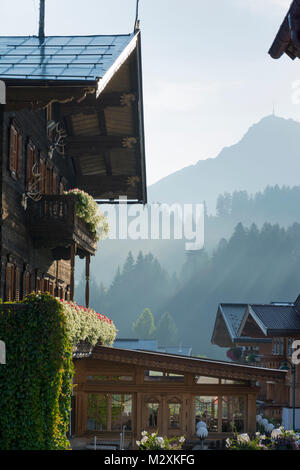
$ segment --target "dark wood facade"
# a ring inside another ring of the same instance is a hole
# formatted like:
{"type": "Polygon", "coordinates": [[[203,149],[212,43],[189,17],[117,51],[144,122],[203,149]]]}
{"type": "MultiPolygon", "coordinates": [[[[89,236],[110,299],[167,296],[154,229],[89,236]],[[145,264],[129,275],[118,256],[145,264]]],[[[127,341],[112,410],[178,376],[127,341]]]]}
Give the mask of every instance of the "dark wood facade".
{"type": "MultiPolygon", "coordinates": [[[[98,200],[115,203],[122,195],[134,202],[146,203],[146,195],[140,43],[140,32],[135,34],[111,37],[29,38],[1,38],[1,46],[4,51],[0,58],[0,79],[6,83],[6,105],[0,105],[0,208],[1,212],[0,235],[0,296],[4,301],[21,300],[31,291],[47,291],[64,299],[73,299],[75,255],[86,258],[86,276],[88,281],[90,258],[95,254],[97,243],[87,224],[74,215],[75,201],[71,196],[64,195],[64,191],[74,188],[82,189],[98,200]],[[75,76],[70,77],[68,72],[76,61],[83,61],[78,64],[82,69],[87,62],[95,61],[95,66],[89,65],[92,72],[104,56],[108,57],[108,69],[103,71],[103,76],[81,77],[75,68],[75,76]],[[23,62],[23,71],[29,59],[32,68],[40,67],[39,76],[18,74],[18,66],[23,62]],[[67,73],[60,75],[51,75],[54,62],[59,62],[67,73]],[[1,73],[8,64],[13,67],[12,74],[1,73]],[[121,44],[115,53],[117,40],[121,44]]],[[[86,299],[88,304],[88,285],[87,281],[86,299]]]]}

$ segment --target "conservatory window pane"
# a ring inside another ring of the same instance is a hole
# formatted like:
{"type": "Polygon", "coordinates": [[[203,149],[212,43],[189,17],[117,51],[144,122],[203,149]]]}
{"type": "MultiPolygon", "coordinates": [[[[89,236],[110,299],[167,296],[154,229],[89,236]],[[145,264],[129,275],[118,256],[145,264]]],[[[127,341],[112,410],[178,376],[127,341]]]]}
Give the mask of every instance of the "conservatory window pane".
{"type": "Polygon", "coordinates": [[[204,421],[206,424],[208,432],[218,432],[218,405],[219,401],[218,397],[204,396],[196,396],[195,399],[196,424],[199,421],[204,421]]]}
{"type": "Polygon", "coordinates": [[[146,370],[144,374],[144,380],[147,381],[162,381],[164,377],[164,376],[163,372],[158,371],[146,370]]]}
{"type": "Polygon", "coordinates": [[[180,412],[181,406],[182,405],[174,403],[176,404],[169,403],[169,428],[174,429],[179,429],[180,427],[180,412]]]}
{"type": "Polygon", "coordinates": [[[159,404],[157,403],[149,403],[147,404],[148,414],[148,424],[149,428],[157,428],[158,426],[158,416],[159,404]]]}
{"type": "Polygon", "coordinates": [[[244,432],[245,422],[245,401],[244,397],[222,397],[222,432],[244,432]]]}
{"type": "Polygon", "coordinates": [[[87,430],[100,431],[107,431],[107,416],[108,398],[108,394],[88,394],[87,401],[87,430]]]}
{"type": "Polygon", "coordinates": [[[195,378],[195,383],[198,384],[218,384],[220,383],[220,379],[215,377],[208,377],[196,375],[195,378]]]}
{"type": "Polygon", "coordinates": [[[115,431],[121,431],[124,425],[127,430],[131,430],[132,426],[132,395],[122,394],[113,394],[111,404],[111,429],[115,431]]]}

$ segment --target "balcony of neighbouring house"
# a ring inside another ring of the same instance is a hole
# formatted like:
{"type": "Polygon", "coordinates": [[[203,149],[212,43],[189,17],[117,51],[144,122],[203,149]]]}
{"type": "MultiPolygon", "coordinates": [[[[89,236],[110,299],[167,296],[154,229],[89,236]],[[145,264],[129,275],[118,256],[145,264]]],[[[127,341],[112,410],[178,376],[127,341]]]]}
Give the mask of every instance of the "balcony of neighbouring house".
{"type": "Polygon", "coordinates": [[[76,246],[76,254],[82,258],[91,255],[95,254],[97,247],[96,235],[92,232],[89,225],[75,214],[76,198],[70,195],[43,195],[38,202],[29,199],[27,210],[27,218],[30,235],[36,248],[44,248],[51,249],[53,254],[54,259],[71,259],[71,247],[76,246]]]}

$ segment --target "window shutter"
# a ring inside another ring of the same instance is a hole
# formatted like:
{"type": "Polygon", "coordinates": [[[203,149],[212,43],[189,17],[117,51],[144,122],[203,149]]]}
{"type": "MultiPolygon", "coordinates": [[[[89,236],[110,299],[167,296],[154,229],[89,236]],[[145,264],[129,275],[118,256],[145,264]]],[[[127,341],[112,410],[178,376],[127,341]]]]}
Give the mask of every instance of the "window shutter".
{"type": "Polygon", "coordinates": [[[16,169],[17,177],[20,178],[21,178],[22,172],[22,137],[19,133],[17,136],[17,142],[16,161],[16,169]]]}
{"type": "Polygon", "coordinates": [[[10,139],[9,160],[9,171],[10,171],[12,175],[16,175],[16,169],[17,155],[18,139],[18,135],[16,130],[14,126],[12,125],[11,124],[10,131],[10,139]]]}
{"type": "Polygon", "coordinates": [[[21,281],[20,271],[18,267],[16,267],[15,270],[14,287],[15,295],[13,300],[18,301],[20,300],[20,279],[21,281]]]}
{"type": "Polygon", "coordinates": [[[27,147],[27,153],[26,172],[26,181],[27,185],[31,180],[33,175],[32,174],[32,169],[34,165],[35,161],[35,149],[34,147],[30,142],[27,147]]]}
{"type": "Polygon", "coordinates": [[[10,301],[15,300],[15,268],[13,264],[11,263],[7,263],[6,265],[5,278],[5,299],[6,301],[10,301]]]}

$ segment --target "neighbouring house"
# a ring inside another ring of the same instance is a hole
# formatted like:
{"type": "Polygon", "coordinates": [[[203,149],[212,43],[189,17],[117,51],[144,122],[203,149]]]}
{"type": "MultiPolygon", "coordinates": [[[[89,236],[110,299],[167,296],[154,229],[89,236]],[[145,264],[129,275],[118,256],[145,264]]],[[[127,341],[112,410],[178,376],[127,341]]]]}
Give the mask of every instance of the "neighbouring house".
{"type": "Polygon", "coordinates": [[[73,299],[75,255],[86,259],[86,304],[90,303],[88,286],[90,257],[95,254],[97,244],[88,224],[75,215],[76,199],[64,193],[73,188],[79,188],[88,193],[99,202],[117,203],[122,196],[134,203],[147,203],[146,191],[140,30],[128,35],[0,37],[0,79],[6,84],[6,105],[0,105],[0,218],[0,242],[1,258],[0,281],[0,297],[5,301],[21,300],[31,291],[45,291],[64,299],[73,299]]]}
{"type": "Polygon", "coordinates": [[[234,361],[238,361],[246,364],[259,365],[260,359],[260,355],[265,354],[270,354],[272,349],[272,340],[269,338],[257,338],[249,336],[239,336],[238,331],[246,309],[248,304],[228,304],[223,303],[219,305],[211,341],[212,343],[221,347],[229,348],[227,352],[227,356],[234,361]]]}
{"type": "Polygon", "coordinates": [[[197,441],[196,430],[196,422],[201,419],[206,422],[209,433],[208,439],[212,441],[221,440],[230,435],[236,430],[243,432],[256,432],[256,400],[260,389],[256,386],[257,381],[272,381],[279,385],[284,384],[286,372],[241,364],[154,352],[101,347],[97,346],[90,352],[78,349],[75,358],[76,373],[74,379],[74,400],[72,417],[73,433],[83,446],[91,443],[96,435],[98,442],[118,445],[124,425],[126,446],[135,448],[135,443],[144,429],[171,437],[184,435],[188,441],[197,441]]]}
{"type": "MultiPolygon", "coordinates": [[[[300,296],[294,303],[288,302],[272,302],[268,304],[220,304],[218,310],[211,342],[222,347],[232,348],[240,351],[239,359],[246,364],[252,356],[255,364],[265,368],[278,369],[287,363],[291,364],[291,358],[293,351],[292,345],[294,341],[300,338],[300,296]]],[[[290,364],[286,383],[279,387],[271,380],[260,382],[260,392],[258,397],[261,402],[260,407],[267,416],[283,421],[287,427],[292,427],[293,387],[293,378],[292,369],[290,364]]],[[[300,428],[300,395],[299,366],[295,367],[295,403],[296,427],[300,428]]]]}
{"type": "Polygon", "coordinates": [[[300,0],[293,0],[280,28],[269,51],[270,56],[274,59],[278,59],[282,57],[283,54],[285,54],[293,60],[297,57],[300,58],[300,24],[299,20],[300,14],[300,0]]]}
{"type": "Polygon", "coordinates": [[[183,345],[175,346],[158,346],[158,339],[151,339],[117,338],[115,341],[113,346],[116,348],[125,349],[150,351],[163,352],[171,354],[186,356],[192,356],[192,346],[181,346],[183,345]]]}

